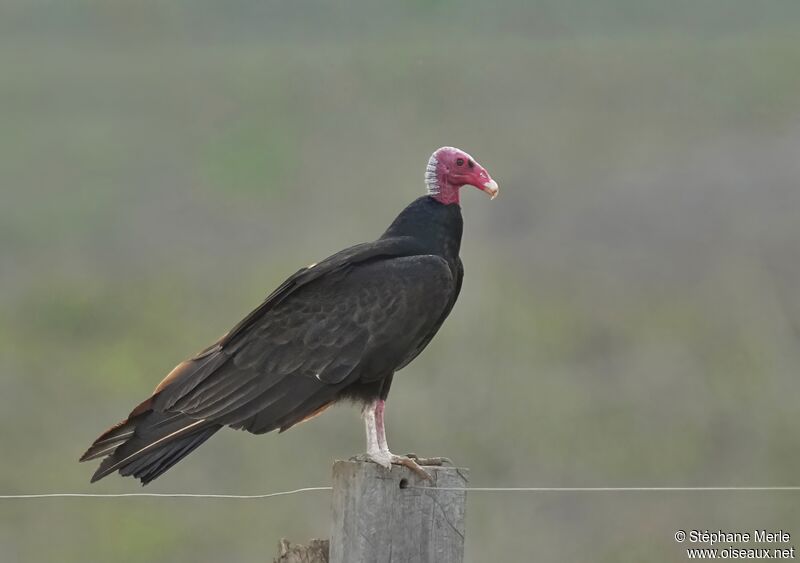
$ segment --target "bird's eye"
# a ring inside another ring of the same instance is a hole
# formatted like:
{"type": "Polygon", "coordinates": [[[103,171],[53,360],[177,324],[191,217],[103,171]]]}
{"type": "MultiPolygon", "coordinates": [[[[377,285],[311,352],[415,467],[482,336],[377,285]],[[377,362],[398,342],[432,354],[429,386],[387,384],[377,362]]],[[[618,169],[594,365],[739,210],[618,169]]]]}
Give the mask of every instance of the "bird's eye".
{"type": "Polygon", "coordinates": [[[459,158],[456,160],[456,164],[459,166],[463,166],[464,162],[464,160],[463,158],[459,158]]]}

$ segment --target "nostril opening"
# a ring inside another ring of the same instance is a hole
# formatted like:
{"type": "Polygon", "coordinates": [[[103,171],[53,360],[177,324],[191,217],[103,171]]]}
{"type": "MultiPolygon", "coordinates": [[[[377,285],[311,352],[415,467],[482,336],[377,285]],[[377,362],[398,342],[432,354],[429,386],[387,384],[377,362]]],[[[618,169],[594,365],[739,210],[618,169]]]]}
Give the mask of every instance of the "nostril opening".
{"type": "Polygon", "coordinates": [[[406,489],[408,486],[408,481],[406,478],[402,478],[399,483],[399,488],[402,489],[406,489]]]}

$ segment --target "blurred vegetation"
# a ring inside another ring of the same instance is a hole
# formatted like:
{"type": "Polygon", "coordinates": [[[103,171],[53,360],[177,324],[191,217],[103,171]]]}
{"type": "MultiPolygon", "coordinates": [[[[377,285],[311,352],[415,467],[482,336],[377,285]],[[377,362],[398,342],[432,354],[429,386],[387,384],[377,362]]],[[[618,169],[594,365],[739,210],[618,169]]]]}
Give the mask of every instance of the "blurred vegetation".
{"type": "MultiPolygon", "coordinates": [[[[89,488],[91,468],[76,459],[92,439],[142,399],[172,366],[228,329],[296,268],[379,234],[406,203],[421,193],[424,163],[432,150],[446,143],[471,151],[500,183],[503,194],[491,204],[478,192],[463,196],[465,284],[459,304],[429,350],[396,378],[387,414],[392,449],[448,456],[471,469],[475,486],[797,485],[800,463],[798,431],[800,288],[800,4],[796,2],[608,0],[345,2],[130,2],[5,0],[0,8],[0,422],[4,462],[0,467],[0,492],[136,491],[136,481],[111,477],[89,488]]],[[[319,493],[255,502],[140,500],[58,500],[0,503],[0,560],[6,563],[56,561],[270,561],[281,535],[298,541],[328,534],[328,496],[319,493]]],[[[683,556],[671,537],[676,529],[783,528],[800,537],[796,497],[778,494],[531,495],[473,494],[468,509],[468,561],[675,561],[683,556]]],[[[328,483],[331,461],[363,450],[362,426],[354,409],[341,408],[279,437],[223,432],[146,490],[255,493],[328,483]]]]}

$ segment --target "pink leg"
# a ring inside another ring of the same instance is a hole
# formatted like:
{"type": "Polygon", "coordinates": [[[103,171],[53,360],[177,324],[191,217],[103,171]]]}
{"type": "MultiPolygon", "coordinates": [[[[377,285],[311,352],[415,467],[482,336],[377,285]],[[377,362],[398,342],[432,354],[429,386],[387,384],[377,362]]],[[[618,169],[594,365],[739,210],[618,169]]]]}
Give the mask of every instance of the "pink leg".
{"type": "Polygon", "coordinates": [[[388,453],[389,451],[385,431],[385,423],[384,419],[385,403],[384,399],[376,401],[374,410],[376,423],[376,428],[378,444],[380,451],[388,453]]]}
{"type": "Polygon", "coordinates": [[[406,456],[393,455],[388,448],[385,432],[385,422],[384,418],[385,400],[377,400],[365,406],[362,412],[365,423],[367,442],[367,452],[362,456],[354,456],[353,460],[372,461],[387,468],[393,464],[406,466],[424,479],[430,479],[431,475],[420,466],[424,465],[441,465],[446,462],[451,463],[448,458],[420,458],[413,454],[406,456]]]}

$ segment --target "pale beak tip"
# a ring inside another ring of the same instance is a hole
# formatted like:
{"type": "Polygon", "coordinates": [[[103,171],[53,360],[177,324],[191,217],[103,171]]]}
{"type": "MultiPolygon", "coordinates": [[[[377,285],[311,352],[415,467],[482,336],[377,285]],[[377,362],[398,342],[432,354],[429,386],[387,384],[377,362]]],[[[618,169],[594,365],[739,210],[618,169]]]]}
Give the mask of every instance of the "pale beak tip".
{"type": "Polygon", "coordinates": [[[487,181],[489,182],[484,183],[484,187],[485,191],[490,194],[490,200],[494,200],[498,196],[499,192],[499,187],[496,181],[492,180],[487,181]]]}

